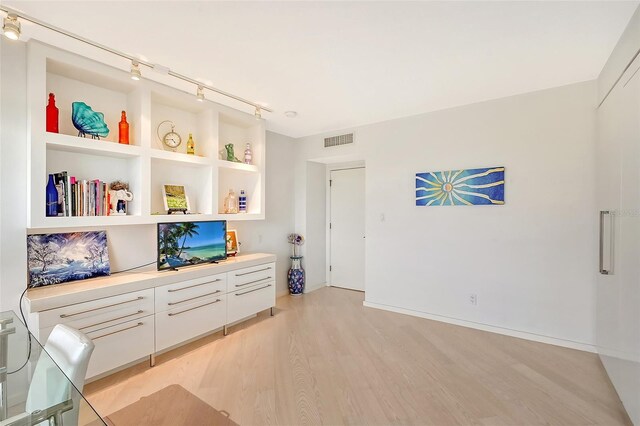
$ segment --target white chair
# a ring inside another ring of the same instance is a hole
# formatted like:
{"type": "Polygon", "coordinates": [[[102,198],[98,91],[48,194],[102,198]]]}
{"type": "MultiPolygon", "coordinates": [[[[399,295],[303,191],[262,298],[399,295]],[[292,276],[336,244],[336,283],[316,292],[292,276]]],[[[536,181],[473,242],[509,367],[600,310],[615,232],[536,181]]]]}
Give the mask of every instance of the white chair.
{"type": "Polygon", "coordinates": [[[29,413],[39,410],[49,409],[57,404],[63,404],[71,400],[73,401],[73,409],[57,416],[56,423],[62,423],[66,425],[77,425],[80,400],[80,395],[74,391],[69,382],[73,383],[79,392],[83,390],[87,368],[94,348],[94,343],[84,333],[59,323],[52,330],[44,347],[46,353],[41,353],[37,362],[29,388],[25,408],[26,413],[15,416],[0,423],[0,425],[11,424],[22,424],[21,420],[29,417],[29,413]],[[60,376],[60,369],[68,379],[60,376]]]}

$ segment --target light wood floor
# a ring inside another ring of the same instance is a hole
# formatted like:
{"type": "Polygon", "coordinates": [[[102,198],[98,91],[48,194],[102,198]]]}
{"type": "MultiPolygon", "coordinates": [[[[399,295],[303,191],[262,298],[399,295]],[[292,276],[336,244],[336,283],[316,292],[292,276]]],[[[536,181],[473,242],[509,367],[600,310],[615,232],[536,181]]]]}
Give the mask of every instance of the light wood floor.
{"type": "Polygon", "coordinates": [[[141,364],[85,386],[88,398],[101,415],[105,416],[173,384],[178,384],[217,410],[229,413],[231,420],[240,425],[373,424],[409,424],[432,425],[468,424],[480,425],[589,424],[616,425],[630,422],[596,355],[578,351],[363,307],[363,293],[333,288],[324,288],[298,298],[284,297],[279,299],[275,318],[266,313],[231,329],[231,334],[224,338],[218,333],[158,357],[154,368],[141,364]]]}

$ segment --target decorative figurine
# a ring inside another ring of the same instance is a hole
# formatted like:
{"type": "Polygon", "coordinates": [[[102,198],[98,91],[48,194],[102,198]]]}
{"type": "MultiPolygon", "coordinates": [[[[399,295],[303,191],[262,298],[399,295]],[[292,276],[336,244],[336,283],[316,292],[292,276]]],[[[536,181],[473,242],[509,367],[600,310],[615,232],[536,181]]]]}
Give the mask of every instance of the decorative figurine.
{"type": "Polygon", "coordinates": [[[251,145],[250,143],[246,143],[246,147],[244,153],[244,163],[247,164],[252,164],[252,154],[251,145]]]}
{"type": "Polygon", "coordinates": [[[187,148],[186,153],[191,155],[195,155],[195,144],[191,133],[189,133],[189,137],[187,143],[186,150],[187,148]]]}
{"type": "Polygon", "coordinates": [[[72,121],[75,128],[79,131],[78,136],[81,137],[85,137],[85,135],[91,135],[92,139],[100,139],[100,137],[107,137],[109,133],[109,130],[104,120],[104,113],[93,111],[90,106],[89,106],[83,102],[72,102],[72,121]]]}
{"type": "Polygon", "coordinates": [[[223,208],[225,214],[234,214],[238,213],[238,206],[236,196],[233,190],[234,189],[230,189],[228,195],[225,197],[224,202],[223,208]]]}
{"type": "Polygon", "coordinates": [[[59,133],[59,110],[56,106],[55,101],[55,97],[54,93],[49,93],[49,97],[48,104],[46,108],[46,132],[59,133]]]}
{"type": "Polygon", "coordinates": [[[129,125],[126,118],[126,112],[122,110],[121,115],[121,120],[119,123],[119,143],[124,144],[129,144],[129,125]]]}
{"type": "Polygon", "coordinates": [[[119,181],[115,181],[110,184],[109,196],[110,198],[110,215],[127,215],[127,202],[133,200],[133,194],[129,190],[129,184],[119,181]]]}
{"type": "Polygon", "coordinates": [[[226,160],[228,161],[237,162],[241,162],[235,157],[234,150],[234,146],[232,143],[228,143],[230,144],[225,145],[227,156],[226,160]]]}

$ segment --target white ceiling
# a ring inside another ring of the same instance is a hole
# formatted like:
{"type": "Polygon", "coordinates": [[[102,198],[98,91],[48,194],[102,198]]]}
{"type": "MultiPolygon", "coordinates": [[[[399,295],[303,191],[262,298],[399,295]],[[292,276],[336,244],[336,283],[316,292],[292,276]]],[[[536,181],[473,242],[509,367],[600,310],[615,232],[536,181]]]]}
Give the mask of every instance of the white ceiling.
{"type": "Polygon", "coordinates": [[[596,78],[637,6],[638,1],[540,2],[200,2],[10,1],[3,3],[54,25],[209,83],[221,89],[269,106],[275,113],[263,114],[270,130],[295,137],[319,133],[588,80],[596,78]],[[298,111],[297,119],[286,118],[283,113],[288,110],[298,111]]]}

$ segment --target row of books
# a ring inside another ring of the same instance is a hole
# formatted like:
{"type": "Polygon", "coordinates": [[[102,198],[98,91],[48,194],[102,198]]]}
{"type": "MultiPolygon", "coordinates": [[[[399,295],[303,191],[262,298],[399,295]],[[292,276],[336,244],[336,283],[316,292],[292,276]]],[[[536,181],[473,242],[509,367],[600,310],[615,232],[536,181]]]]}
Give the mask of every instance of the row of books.
{"type": "Polygon", "coordinates": [[[59,194],[58,207],[58,216],[106,216],[110,214],[110,205],[109,184],[98,179],[92,180],[80,180],[73,176],[69,176],[66,170],[65,171],[54,174],[55,183],[59,194]]]}

